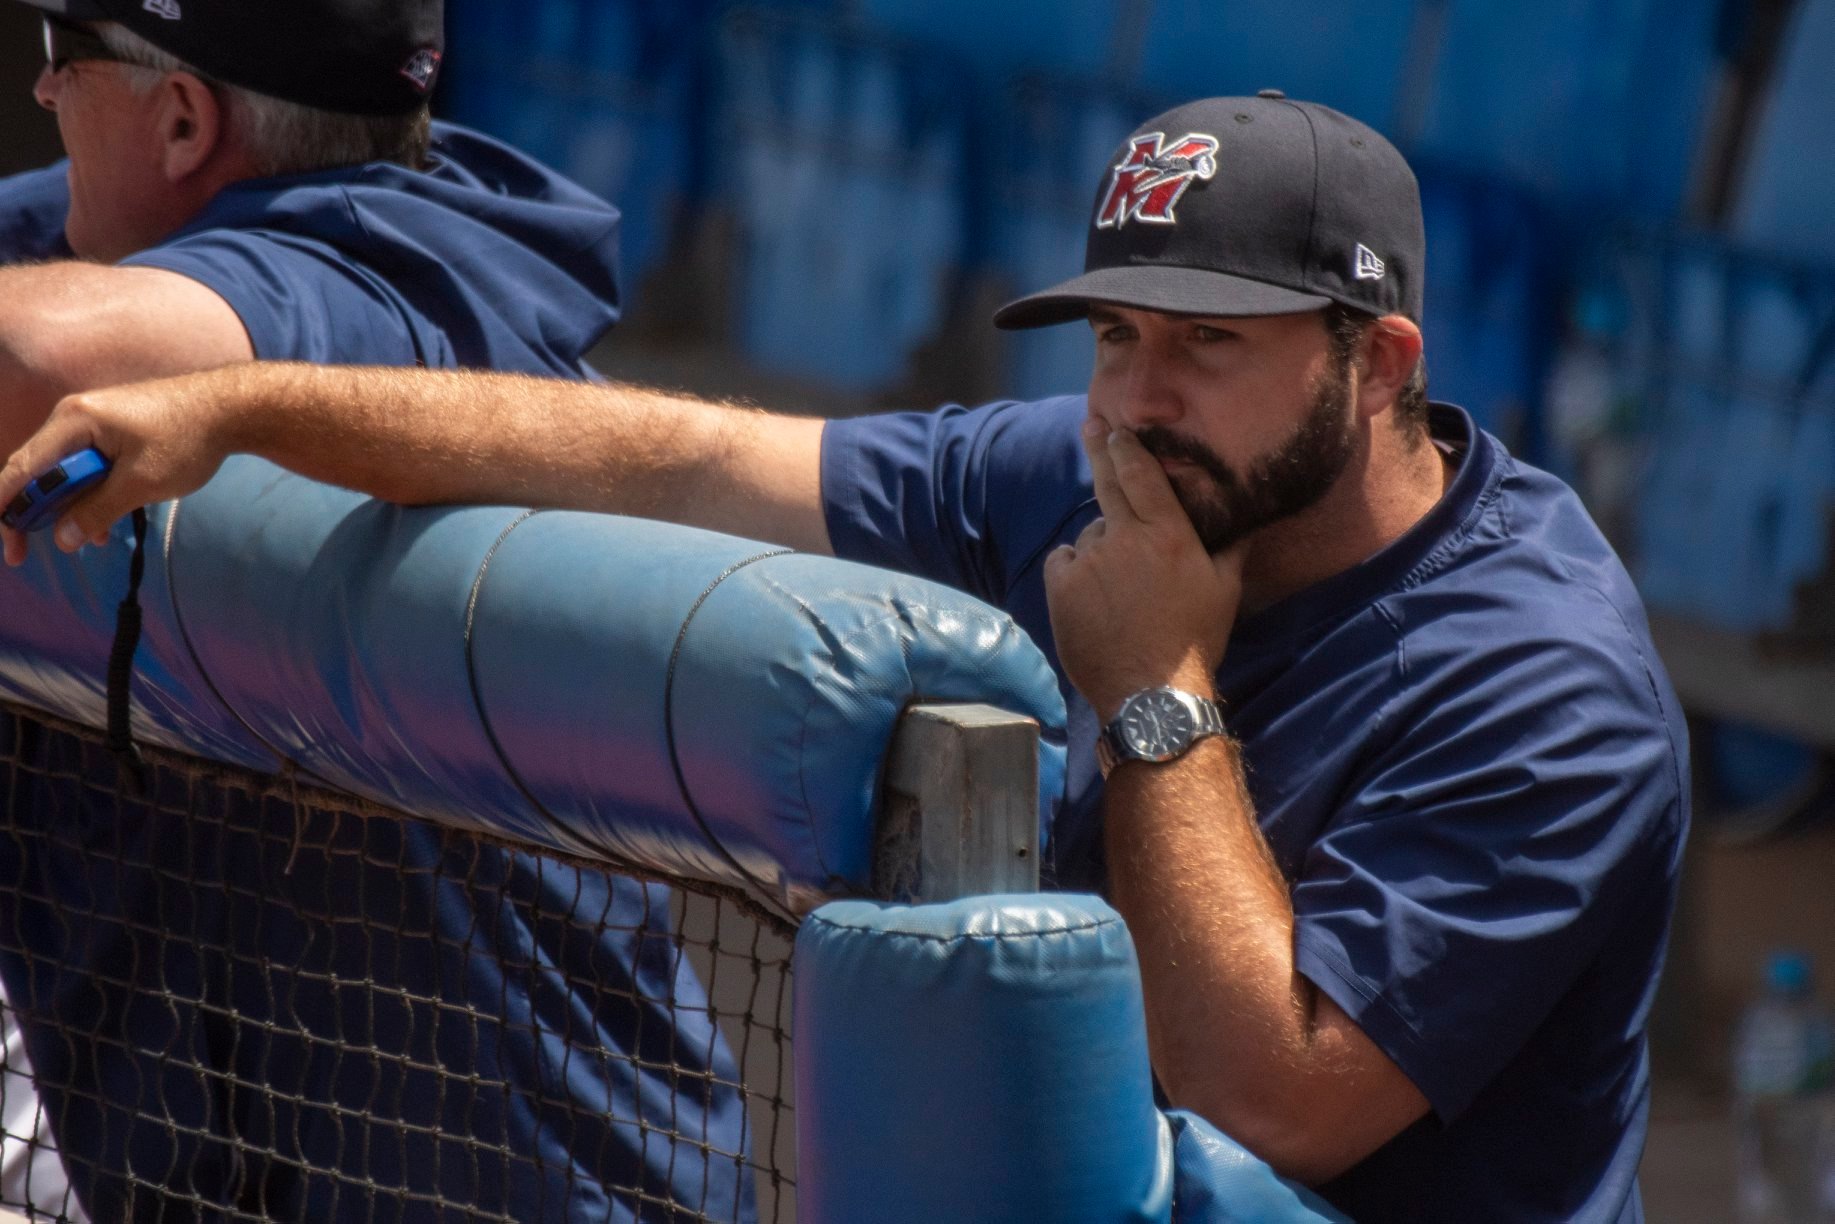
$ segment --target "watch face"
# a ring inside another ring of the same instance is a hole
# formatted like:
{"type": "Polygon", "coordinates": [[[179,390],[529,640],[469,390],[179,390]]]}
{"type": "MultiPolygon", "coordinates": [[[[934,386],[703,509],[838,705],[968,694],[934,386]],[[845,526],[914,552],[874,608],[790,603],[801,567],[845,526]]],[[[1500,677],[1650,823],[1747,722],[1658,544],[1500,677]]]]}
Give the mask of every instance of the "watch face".
{"type": "Polygon", "coordinates": [[[1196,730],[1191,713],[1175,696],[1165,691],[1151,690],[1137,695],[1126,703],[1120,715],[1120,734],[1132,752],[1148,760],[1165,760],[1177,755],[1189,744],[1196,730]]]}

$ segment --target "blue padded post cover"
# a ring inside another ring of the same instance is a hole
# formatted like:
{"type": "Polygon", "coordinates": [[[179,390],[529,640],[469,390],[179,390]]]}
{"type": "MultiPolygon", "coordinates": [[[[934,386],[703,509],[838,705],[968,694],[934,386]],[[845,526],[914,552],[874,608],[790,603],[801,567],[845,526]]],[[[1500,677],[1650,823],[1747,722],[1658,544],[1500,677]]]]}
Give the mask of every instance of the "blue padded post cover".
{"type": "Polygon", "coordinates": [[[796,940],[793,982],[800,1224],[918,1224],[962,1220],[991,1224],[1109,1224],[1170,1219],[1173,1186],[1171,1133],[1154,1106],[1135,952],[1121,917],[1097,897],[1060,894],[973,898],[931,907],[847,901],[828,904],[807,917],[796,940]]]}
{"type": "Polygon", "coordinates": [[[1173,1224],[1351,1224],[1350,1220],[1310,1190],[1279,1176],[1266,1164],[1204,1120],[1183,1110],[1167,1114],[1175,1141],[1176,1180],[1173,1224]]]}
{"type": "MultiPolygon", "coordinates": [[[[590,857],[613,855],[666,873],[762,889],[792,909],[869,887],[880,764],[903,708],[918,700],[987,702],[1041,721],[1041,805],[1061,792],[1064,708],[1055,677],[1035,645],[1004,614],[954,590],[917,579],[685,527],[609,516],[490,507],[403,509],[296,477],[260,460],[239,456],[197,495],[154,511],[143,600],[146,626],[134,677],[135,731],[145,741],[264,771],[290,760],[306,777],[416,814],[590,857]]],[[[69,558],[40,543],[27,567],[0,572],[0,698],[99,727],[115,608],[126,587],[131,536],[121,523],[108,544],[69,558]]]]}
{"type": "Polygon", "coordinates": [[[1071,1224],[1169,1220],[1181,1224],[1348,1224],[1316,1194],[1285,1179],[1206,1122],[1184,1111],[1163,1116],[1154,1106],[1136,956],[1121,916],[1099,898],[1072,894],[979,897],[925,907],[845,900],[824,906],[805,919],[795,946],[794,1005],[800,1224],[919,1224],[959,1220],[990,1224],[1071,1224]]]}

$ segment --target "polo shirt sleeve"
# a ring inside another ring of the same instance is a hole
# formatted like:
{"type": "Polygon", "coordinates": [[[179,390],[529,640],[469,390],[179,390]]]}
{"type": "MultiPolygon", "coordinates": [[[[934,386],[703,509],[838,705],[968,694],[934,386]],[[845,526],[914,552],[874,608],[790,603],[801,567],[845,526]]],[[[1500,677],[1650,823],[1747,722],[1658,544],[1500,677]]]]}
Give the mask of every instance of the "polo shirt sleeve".
{"type": "Polygon", "coordinates": [[[931,413],[912,412],[833,420],[824,427],[821,462],[822,495],[831,544],[838,556],[943,582],[986,599],[997,598],[998,568],[990,554],[987,532],[990,427],[1001,405],[973,410],[950,404],[931,413]]]}
{"type": "Polygon", "coordinates": [[[386,283],[372,271],[345,258],[327,243],[279,231],[212,229],[130,256],[123,265],[162,268],[188,277],[213,290],[235,310],[247,330],[257,359],[347,364],[444,365],[386,283]]]}
{"type": "Polygon", "coordinates": [[[1016,577],[1027,570],[1090,499],[1089,480],[1076,429],[1086,409],[1080,396],[1035,402],[1001,401],[970,410],[953,404],[928,413],[898,413],[829,421],[823,432],[821,474],[824,511],[832,545],[839,556],[943,582],[1003,607],[1016,577]]]}
{"type": "Polygon", "coordinates": [[[0,264],[71,258],[72,253],[65,239],[64,230],[69,201],[66,161],[51,166],[0,179],[0,264]]]}
{"type": "Polygon", "coordinates": [[[1510,1060],[1593,960],[1628,907],[1664,904],[1663,883],[1675,868],[1685,818],[1679,747],[1671,741],[1655,688],[1630,644],[1559,640],[1545,633],[1540,640],[1501,640],[1430,669],[1433,679],[1408,688],[1386,706],[1371,736],[1388,740],[1344,790],[1351,798],[1309,850],[1293,890],[1297,968],[1350,1015],[1419,1087],[1443,1122],[1457,1118],[1510,1060]]]}

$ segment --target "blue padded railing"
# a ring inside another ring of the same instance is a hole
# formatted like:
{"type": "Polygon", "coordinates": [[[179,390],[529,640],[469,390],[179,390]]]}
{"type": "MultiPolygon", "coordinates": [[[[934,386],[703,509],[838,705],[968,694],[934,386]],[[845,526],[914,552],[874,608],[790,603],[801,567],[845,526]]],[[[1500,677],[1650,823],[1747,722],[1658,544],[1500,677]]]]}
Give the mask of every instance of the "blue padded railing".
{"type": "MultiPolygon", "coordinates": [[[[484,507],[406,510],[289,475],[257,459],[236,458],[199,494],[154,511],[134,700],[136,733],[149,742],[267,773],[289,765],[326,786],[447,824],[691,879],[755,888],[792,910],[869,887],[880,760],[904,707],[922,699],[989,702],[1041,721],[1040,796],[1061,789],[1063,705],[1056,680],[1036,646],[1004,615],[957,591],[916,579],[683,527],[608,516],[484,507]]],[[[0,698],[99,727],[115,605],[125,590],[129,548],[124,525],[107,545],[69,559],[41,546],[24,568],[0,573],[0,698]]]]}

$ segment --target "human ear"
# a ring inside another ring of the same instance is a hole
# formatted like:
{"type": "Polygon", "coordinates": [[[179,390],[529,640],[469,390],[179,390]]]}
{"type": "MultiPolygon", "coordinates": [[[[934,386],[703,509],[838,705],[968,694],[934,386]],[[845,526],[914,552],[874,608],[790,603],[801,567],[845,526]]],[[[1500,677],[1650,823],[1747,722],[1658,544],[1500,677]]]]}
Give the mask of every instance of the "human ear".
{"type": "Polygon", "coordinates": [[[191,73],[168,73],[157,86],[156,138],[160,141],[162,169],[168,182],[179,183],[194,175],[211,161],[223,140],[223,111],[216,94],[208,84],[191,73]]]}
{"type": "Polygon", "coordinates": [[[1392,406],[1413,375],[1421,359],[1424,346],[1420,329],[1413,321],[1402,315],[1388,315],[1374,321],[1366,330],[1359,344],[1358,363],[1359,373],[1357,410],[1361,416],[1372,417],[1392,406]]]}

